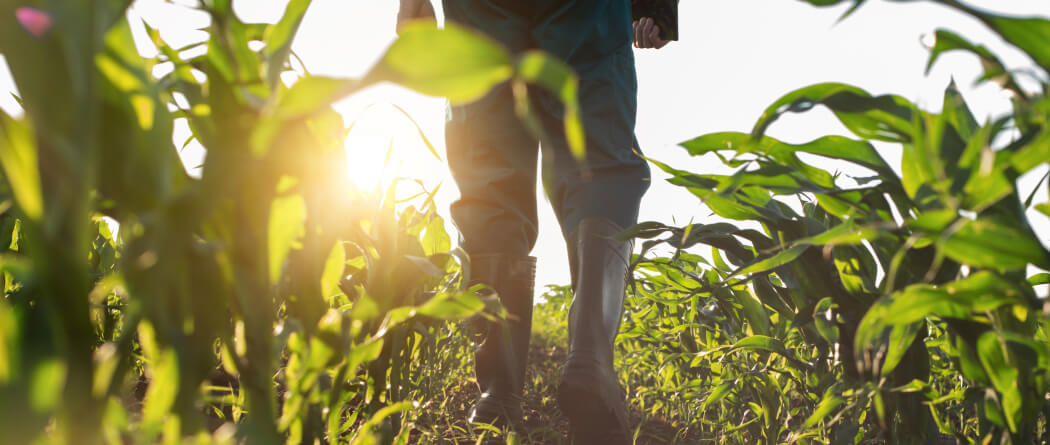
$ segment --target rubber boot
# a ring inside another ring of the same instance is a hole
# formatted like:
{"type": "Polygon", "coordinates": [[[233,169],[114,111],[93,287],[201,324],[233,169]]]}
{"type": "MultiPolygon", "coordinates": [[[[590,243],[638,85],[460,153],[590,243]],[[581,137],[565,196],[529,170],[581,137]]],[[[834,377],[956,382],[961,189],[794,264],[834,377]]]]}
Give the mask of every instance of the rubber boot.
{"type": "Polygon", "coordinates": [[[479,318],[476,328],[480,332],[481,340],[475,354],[475,372],[481,395],[470,412],[468,421],[472,423],[484,423],[521,432],[523,426],[522,397],[530,338],[536,258],[532,257],[492,254],[473,256],[471,262],[472,282],[486,284],[497,292],[501,302],[508,312],[507,319],[494,321],[479,318]]]}
{"type": "Polygon", "coordinates": [[[558,403],[570,422],[570,443],[581,445],[615,445],[631,443],[630,425],[624,400],[624,394],[613,366],[613,345],[620,326],[624,305],[626,277],[632,246],[629,242],[616,241],[612,237],[624,230],[606,218],[587,218],[580,222],[577,228],[569,238],[569,253],[574,293],[569,314],[569,353],[558,388],[558,403]]]}

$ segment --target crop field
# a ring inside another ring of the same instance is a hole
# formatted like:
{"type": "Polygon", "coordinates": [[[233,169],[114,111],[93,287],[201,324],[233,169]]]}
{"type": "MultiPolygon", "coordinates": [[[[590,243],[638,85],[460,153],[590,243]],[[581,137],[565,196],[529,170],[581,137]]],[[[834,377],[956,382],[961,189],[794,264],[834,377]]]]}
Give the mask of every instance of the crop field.
{"type": "MultiPolygon", "coordinates": [[[[497,297],[470,283],[470,257],[455,245],[433,191],[406,180],[379,191],[360,190],[347,179],[347,123],[331,104],[379,82],[392,82],[458,104],[474,101],[500,82],[514,83],[521,119],[536,129],[525,92],[531,87],[552,90],[564,104],[566,129],[574,154],[585,155],[575,75],[565,64],[539,51],[516,55],[456,25],[411,24],[363,78],[347,79],[309,74],[290,49],[310,0],[292,0],[276,24],[245,23],[232,12],[231,0],[201,0],[196,7],[212,17],[203,40],[188,47],[170,47],[156,30],[127,17],[128,1],[0,1],[0,52],[10,67],[24,115],[0,114],[0,444],[564,444],[567,424],[554,401],[572,289],[551,284],[537,301],[525,393],[526,435],[465,423],[477,390],[473,376],[474,320],[506,317],[497,297]],[[188,175],[178,152],[193,140],[208,151],[198,175],[188,175]],[[143,26],[159,56],[140,56],[131,34],[143,26]],[[173,141],[173,127],[184,121],[192,131],[191,141],[173,141]],[[163,62],[174,68],[159,78],[152,69],[163,62]]],[[[1010,94],[1014,112],[979,123],[954,83],[943,94],[943,106],[935,113],[896,95],[875,96],[848,84],[815,83],[775,98],[749,131],[709,133],[684,141],[678,149],[720,161],[732,174],[692,171],[649,159],[696,199],[686,204],[711,211],[720,222],[645,221],[618,235],[635,242],[626,307],[616,353],[638,444],[1050,444],[1050,254],[1029,218],[1050,218],[1044,177],[1035,189],[1020,189],[1018,178],[1050,162],[1050,20],[999,15],[952,0],[931,0],[973,17],[1033,61],[1031,71],[1009,71],[994,52],[951,30],[937,30],[928,63],[950,52],[967,53],[983,70],[982,80],[1010,94]],[[779,117],[827,109],[850,131],[795,145],[765,134],[779,117]],[[833,159],[853,165],[859,176],[825,169],[812,159],[833,159]],[[887,146],[901,154],[901,165],[890,165],[880,151],[887,146]]],[[[817,8],[845,3],[863,9],[863,0],[803,0],[817,8]]]]}

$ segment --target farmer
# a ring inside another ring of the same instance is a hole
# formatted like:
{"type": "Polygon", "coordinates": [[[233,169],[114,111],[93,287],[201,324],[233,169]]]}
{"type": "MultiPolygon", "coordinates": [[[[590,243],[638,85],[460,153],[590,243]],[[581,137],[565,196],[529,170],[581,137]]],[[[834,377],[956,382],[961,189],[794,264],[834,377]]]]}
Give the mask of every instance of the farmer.
{"type": "MultiPolygon", "coordinates": [[[[629,0],[443,0],[446,19],[485,33],[515,53],[538,48],[568,62],[579,75],[581,113],[586,132],[586,162],[580,163],[571,156],[564,134],[562,106],[552,94],[531,90],[532,108],[547,135],[545,153],[554,158],[545,160],[546,191],[567,242],[574,296],[569,315],[569,352],[558,387],[558,403],[570,421],[570,436],[576,444],[616,444],[632,442],[623,393],[613,366],[613,344],[621,322],[631,244],[611,238],[637,222],[640,198],[649,186],[649,166],[638,154],[634,134],[637,88],[631,43],[640,48],[662,48],[665,44],[652,20],[646,18],[632,24],[629,0]]],[[[536,258],[529,256],[538,236],[536,184],[538,141],[515,114],[511,88],[504,83],[473,104],[455,107],[445,132],[449,163],[461,195],[450,210],[471,260],[471,279],[494,288],[508,312],[508,323],[488,323],[476,353],[475,368],[481,395],[471,411],[469,421],[519,429],[522,425],[522,395],[528,351],[536,258]]],[[[429,0],[401,0],[398,23],[435,16],[429,0]]]]}

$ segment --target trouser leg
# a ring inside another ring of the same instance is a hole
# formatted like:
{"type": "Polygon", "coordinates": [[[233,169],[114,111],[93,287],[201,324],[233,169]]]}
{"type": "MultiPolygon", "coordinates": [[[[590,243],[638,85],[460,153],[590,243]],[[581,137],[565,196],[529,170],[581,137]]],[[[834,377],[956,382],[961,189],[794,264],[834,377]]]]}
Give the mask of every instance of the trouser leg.
{"type": "Polygon", "coordinates": [[[470,412],[468,420],[519,429],[522,424],[521,402],[531,327],[535,258],[527,256],[537,237],[536,198],[535,194],[537,145],[535,140],[521,125],[513,111],[509,89],[502,85],[480,101],[453,110],[453,120],[446,127],[449,164],[460,191],[460,198],[452,205],[452,216],[461,233],[462,246],[471,257],[470,272],[471,282],[485,284],[495,291],[507,312],[507,320],[493,321],[478,319],[475,324],[480,338],[475,354],[475,372],[481,395],[470,412]]]}
{"type": "MultiPolygon", "coordinates": [[[[587,131],[587,163],[580,164],[570,157],[565,141],[561,104],[549,94],[537,93],[533,109],[545,128],[544,183],[568,244],[575,296],[570,314],[570,357],[559,391],[559,399],[569,416],[577,443],[624,443],[628,426],[621,392],[612,363],[612,348],[623,306],[625,272],[631,246],[611,239],[616,232],[636,222],[640,198],[648,186],[648,165],[638,156],[633,132],[636,106],[636,81],[631,50],[629,3],[625,0],[538,0],[532,3],[503,0],[445,0],[447,17],[487,33],[515,52],[536,46],[568,61],[579,74],[582,117],[587,131]]],[[[449,160],[462,196],[451,211],[463,237],[463,247],[473,256],[490,253],[520,258],[531,250],[536,238],[535,196],[535,142],[513,114],[509,90],[504,86],[478,103],[457,109],[454,115],[465,125],[449,124],[449,160]]],[[[478,374],[483,393],[499,386],[485,383],[490,356],[519,357],[523,364],[527,351],[497,354],[483,345],[478,354],[478,374]]],[[[485,339],[488,344],[527,350],[527,328],[522,348],[510,335],[485,339]]],[[[490,369],[518,366],[513,359],[503,359],[490,369]]],[[[513,306],[502,290],[497,286],[506,307],[513,306]]],[[[482,397],[479,406],[498,398],[482,397]]],[[[500,278],[485,278],[498,284],[500,278]]]]}
{"type": "MultiPolygon", "coordinates": [[[[461,246],[471,255],[496,253],[523,256],[529,254],[537,239],[536,184],[538,141],[526,128],[514,111],[514,101],[510,86],[502,83],[478,101],[453,108],[451,121],[446,124],[446,145],[451,172],[460,192],[460,198],[452,204],[451,212],[462,238],[461,246]]],[[[520,9],[529,3],[504,0],[443,0],[444,12],[447,20],[482,33],[495,40],[514,53],[526,50],[529,46],[528,35],[529,19],[520,9]]]]}
{"type": "Polygon", "coordinates": [[[637,222],[640,200],[650,185],[650,171],[647,163],[640,155],[641,151],[634,134],[637,103],[637,86],[633,53],[629,46],[625,45],[618,50],[600,59],[573,65],[580,79],[580,101],[581,115],[586,131],[586,160],[581,163],[572,158],[565,142],[562,106],[555,97],[541,92],[537,101],[543,110],[542,119],[550,147],[543,150],[544,156],[551,156],[554,160],[543,162],[546,190],[565,236],[569,236],[581,220],[590,217],[603,217],[623,227],[630,227],[637,222]]]}
{"type": "Polygon", "coordinates": [[[649,184],[649,170],[646,162],[641,158],[633,132],[636,107],[636,84],[632,51],[626,46],[601,60],[574,64],[580,78],[582,115],[587,132],[587,161],[581,164],[569,159],[567,148],[557,145],[565,139],[560,136],[560,117],[556,104],[548,105],[556,112],[547,114],[545,129],[553,135],[554,149],[543,151],[558,156],[553,163],[544,162],[544,168],[553,168],[554,174],[544,173],[549,195],[566,239],[574,294],[569,316],[569,353],[559,385],[559,404],[570,419],[571,441],[577,444],[603,443],[609,445],[630,443],[630,425],[624,400],[624,394],[613,365],[614,343],[623,313],[626,277],[630,261],[631,243],[614,240],[615,235],[636,223],[640,201],[649,184]]]}
{"type": "Polygon", "coordinates": [[[461,246],[470,254],[495,254],[528,255],[536,241],[538,230],[535,187],[536,182],[537,142],[523,127],[513,112],[511,94],[508,86],[500,86],[480,101],[453,109],[453,120],[446,125],[446,135],[449,165],[461,195],[451,206],[451,214],[462,238],[461,246]]]}

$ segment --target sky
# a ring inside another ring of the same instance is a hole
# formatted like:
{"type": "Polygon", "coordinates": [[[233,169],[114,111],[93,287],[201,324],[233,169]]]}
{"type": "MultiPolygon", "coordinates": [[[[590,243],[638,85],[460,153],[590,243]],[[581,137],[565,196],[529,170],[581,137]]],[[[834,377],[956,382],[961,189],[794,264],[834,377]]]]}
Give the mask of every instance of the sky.
{"type": "MultiPolygon", "coordinates": [[[[961,53],[947,53],[927,76],[925,69],[933,32],[941,27],[952,30],[1000,55],[1009,68],[1024,68],[1034,64],[973,19],[931,2],[895,2],[871,0],[850,18],[838,21],[846,7],[816,8],[797,0],[680,0],[680,40],[660,50],[635,50],[639,85],[639,104],[636,134],[646,156],[693,172],[726,173],[715,158],[690,156],[676,144],[700,135],[723,131],[749,131],[764,109],[783,94],[806,85],[829,81],[849,83],[875,94],[899,94],[931,112],[939,110],[945,86],[954,78],[980,121],[1010,112],[1009,98],[995,85],[973,86],[981,70],[975,57],[961,53]]],[[[447,114],[446,102],[387,84],[338,102],[335,107],[354,128],[347,141],[352,179],[364,188],[401,176],[421,179],[430,189],[442,185],[436,199],[443,215],[458,193],[444,163],[430,154],[416,132],[413,119],[444,158],[444,125],[447,114]],[[391,163],[384,168],[384,161],[392,141],[391,163]],[[393,107],[404,108],[412,120],[393,107]]],[[[397,0],[313,0],[293,47],[311,73],[342,77],[360,77],[374,64],[393,40],[397,0]]],[[[642,204],[640,220],[679,224],[716,221],[691,193],[666,183],[664,174],[653,167],[653,183],[642,204]]],[[[159,0],[136,0],[130,13],[156,26],[173,47],[200,40],[205,34],[188,30],[207,26],[207,17],[180,5],[159,0]]],[[[565,246],[551,209],[540,192],[540,236],[533,254],[538,257],[537,292],[547,284],[569,283],[565,246]]],[[[785,116],[772,126],[767,134],[789,142],[804,142],[828,134],[848,134],[827,110],[817,109],[803,114],[785,116]]],[[[1050,17],[1049,0],[967,0],[966,4],[1001,13],[1050,17]]],[[[235,12],[247,22],[274,22],[288,0],[235,0],[235,12]]],[[[0,108],[18,114],[17,105],[6,92],[15,90],[5,65],[0,59],[0,108]]],[[[1030,192],[1047,169],[1044,165],[1020,180],[1021,193],[1030,192]]],[[[899,171],[900,147],[879,143],[878,150],[899,171]]],[[[204,152],[191,145],[182,155],[189,170],[200,164],[204,152]]],[[[1050,235],[1046,217],[1033,212],[1030,216],[1045,245],[1050,235]]],[[[810,157],[823,168],[849,170],[844,164],[810,157]]],[[[174,139],[181,144],[189,133],[185,125],[178,125],[174,139]]],[[[153,56],[148,45],[139,45],[144,55],[153,56]]],[[[1045,202],[1048,192],[1038,193],[1045,202]]]]}

